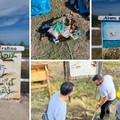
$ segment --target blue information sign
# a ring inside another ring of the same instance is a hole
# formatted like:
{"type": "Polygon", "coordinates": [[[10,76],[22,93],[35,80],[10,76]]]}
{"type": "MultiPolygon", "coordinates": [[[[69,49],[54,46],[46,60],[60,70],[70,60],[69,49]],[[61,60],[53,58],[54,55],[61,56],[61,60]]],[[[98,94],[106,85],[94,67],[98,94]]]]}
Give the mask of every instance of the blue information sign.
{"type": "Polygon", "coordinates": [[[116,48],[120,47],[120,21],[104,21],[103,19],[102,24],[102,36],[103,44],[103,48],[116,48]]]}

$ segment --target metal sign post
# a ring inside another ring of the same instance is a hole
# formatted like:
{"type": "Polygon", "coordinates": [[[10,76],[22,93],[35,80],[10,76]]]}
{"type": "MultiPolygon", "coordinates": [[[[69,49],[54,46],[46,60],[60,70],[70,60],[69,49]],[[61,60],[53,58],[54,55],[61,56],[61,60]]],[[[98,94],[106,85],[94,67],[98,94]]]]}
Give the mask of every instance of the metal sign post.
{"type": "MultiPolygon", "coordinates": [[[[99,61],[98,72],[98,74],[102,74],[102,72],[103,62],[101,61],[99,61]]],[[[96,98],[97,92],[98,91],[98,87],[96,86],[95,94],[95,98],[96,98]]]]}

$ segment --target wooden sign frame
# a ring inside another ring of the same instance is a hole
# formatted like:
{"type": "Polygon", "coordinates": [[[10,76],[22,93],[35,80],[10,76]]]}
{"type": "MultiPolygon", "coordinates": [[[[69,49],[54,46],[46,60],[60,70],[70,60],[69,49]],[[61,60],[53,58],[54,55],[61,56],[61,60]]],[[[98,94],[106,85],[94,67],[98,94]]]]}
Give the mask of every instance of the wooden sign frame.
{"type": "Polygon", "coordinates": [[[46,86],[48,89],[49,94],[51,97],[50,87],[49,72],[48,68],[48,64],[41,64],[39,65],[32,65],[31,68],[31,89],[45,88],[46,86]]]}

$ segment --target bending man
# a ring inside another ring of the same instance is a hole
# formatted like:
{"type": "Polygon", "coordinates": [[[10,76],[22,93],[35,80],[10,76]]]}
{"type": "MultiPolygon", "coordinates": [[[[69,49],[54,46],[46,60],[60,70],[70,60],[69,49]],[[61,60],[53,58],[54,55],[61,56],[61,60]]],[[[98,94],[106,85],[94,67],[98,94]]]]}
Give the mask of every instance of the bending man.
{"type": "Polygon", "coordinates": [[[110,110],[109,107],[111,103],[115,100],[116,96],[116,92],[112,78],[110,75],[106,75],[102,77],[101,76],[97,74],[97,76],[96,74],[93,78],[93,80],[98,87],[99,85],[100,91],[100,95],[102,98],[102,99],[101,103],[96,106],[96,110],[97,109],[101,108],[101,111],[100,116],[97,117],[97,120],[102,120],[104,118],[105,114],[109,114],[108,115],[110,114],[110,110]]]}

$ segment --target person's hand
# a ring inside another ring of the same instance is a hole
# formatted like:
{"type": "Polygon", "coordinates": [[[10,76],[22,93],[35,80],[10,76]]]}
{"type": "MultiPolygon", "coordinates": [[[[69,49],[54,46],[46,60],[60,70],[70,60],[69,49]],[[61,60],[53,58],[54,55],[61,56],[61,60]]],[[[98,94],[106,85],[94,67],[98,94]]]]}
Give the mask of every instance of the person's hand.
{"type": "Polygon", "coordinates": [[[99,109],[100,108],[100,104],[97,104],[96,107],[96,109],[99,109]]]}

